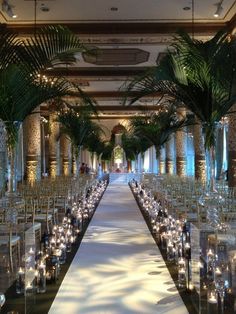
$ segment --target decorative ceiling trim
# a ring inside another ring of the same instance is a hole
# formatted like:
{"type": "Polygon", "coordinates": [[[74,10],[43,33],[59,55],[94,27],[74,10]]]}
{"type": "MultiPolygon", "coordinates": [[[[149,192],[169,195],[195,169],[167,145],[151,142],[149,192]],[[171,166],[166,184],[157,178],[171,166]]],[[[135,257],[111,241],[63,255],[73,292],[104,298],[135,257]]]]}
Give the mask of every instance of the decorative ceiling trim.
{"type": "Polygon", "coordinates": [[[147,67],[104,67],[100,68],[96,67],[82,67],[80,68],[58,68],[45,72],[46,75],[50,77],[50,76],[55,77],[53,76],[75,77],[77,78],[82,77],[101,77],[105,76],[116,77],[124,77],[138,75],[142,74],[146,69],[147,71],[147,67]]]}
{"type": "MultiPolygon", "coordinates": [[[[133,113],[128,113],[125,115],[119,115],[121,114],[117,115],[115,112],[113,115],[98,115],[99,119],[99,122],[101,122],[101,120],[110,120],[117,119],[115,120],[120,119],[118,120],[123,119],[131,119],[135,117],[133,113]]],[[[91,117],[92,120],[96,120],[97,122],[98,118],[94,117],[91,117]]]]}
{"type": "Polygon", "coordinates": [[[139,111],[143,111],[146,109],[150,110],[155,111],[160,109],[160,107],[156,105],[151,105],[145,106],[139,105],[141,106],[135,105],[128,106],[114,105],[115,106],[110,105],[104,106],[99,106],[99,104],[96,108],[96,109],[98,112],[115,111],[133,111],[137,112],[139,111]]]}
{"type": "MultiPolygon", "coordinates": [[[[107,99],[105,98],[114,99],[123,99],[127,96],[126,92],[122,91],[86,91],[86,94],[92,98],[102,98],[107,99]]],[[[129,95],[131,98],[136,96],[137,94],[137,92],[130,92],[129,95]]],[[[155,93],[150,96],[154,97],[159,97],[162,95],[159,93],[155,93]]],[[[77,96],[76,92],[75,95],[76,96],[77,96]]],[[[78,95],[79,96],[80,96],[79,92],[78,95]]]]}
{"type": "MultiPolygon", "coordinates": [[[[192,23],[188,22],[182,23],[174,22],[164,23],[153,23],[155,22],[143,23],[138,22],[130,23],[129,22],[123,23],[111,23],[62,23],[69,28],[74,32],[80,34],[110,34],[108,35],[117,34],[154,34],[175,33],[179,28],[183,28],[188,32],[192,32],[192,23]]],[[[228,24],[224,22],[215,22],[210,23],[209,22],[195,23],[195,33],[206,34],[210,33],[211,34],[217,32],[221,28],[228,24]]],[[[19,24],[15,23],[13,24],[8,24],[7,28],[15,31],[22,34],[34,34],[35,26],[34,24],[19,24]]],[[[39,28],[43,27],[45,24],[41,23],[37,23],[36,27],[39,28]]]]}

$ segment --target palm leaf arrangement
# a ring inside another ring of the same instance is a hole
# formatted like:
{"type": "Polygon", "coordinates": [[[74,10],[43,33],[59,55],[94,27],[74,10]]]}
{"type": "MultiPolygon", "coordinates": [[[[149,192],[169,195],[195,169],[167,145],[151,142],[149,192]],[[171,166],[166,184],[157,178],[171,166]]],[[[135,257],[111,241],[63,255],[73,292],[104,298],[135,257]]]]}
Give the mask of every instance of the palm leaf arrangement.
{"type": "Polygon", "coordinates": [[[139,142],[137,141],[137,137],[136,137],[132,134],[128,132],[126,132],[122,134],[122,139],[121,137],[122,143],[122,147],[124,151],[125,155],[127,161],[131,161],[135,160],[137,155],[138,155],[139,149],[139,142]]]}
{"type": "Polygon", "coordinates": [[[229,33],[225,30],[221,30],[211,39],[205,42],[200,41],[192,38],[186,33],[182,31],[178,33],[171,48],[167,51],[166,55],[157,66],[148,71],[143,75],[133,80],[126,88],[127,96],[129,96],[131,91],[136,91],[135,97],[131,98],[130,105],[140,98],[157,92],[162,94],[167,98],[187,107],[201,122],[205,132],[205,147],[209,148],[215,145],[215,141],[214,132],[216,125],[229,110],[236,100],[235,85],[236,71],[235,44],[235,40],[229,38],[229,33]]]}
{"type": "Polygon", "coordinates": [[[110,161],[112,157],[113,150],[115,146],[114,141],[106,141],[104,142],[103,143],[103,147],[104,145],[103,150],[101,156],[101,160],[104,161],[110,161]]]}
{"type": "MultiPolygon", "coordinates": [[[[133,124],[132,125],[133,119],[130,124],[131,126],[129,131],[122,134],[122,147],[124,150],[127,162],[128,162],[128,171],[130,167],[131,169],[131,165],[130,165],[132,160],[135,160],[136,165],[135,166],[136,169],[138,169],[138,164],[137,166],[138,160],[138,156],[140,153],[143,163],[144,161],[144,155],[147,150],[152,146],[152,144],[148,138],[141,132],[140,132],[136,129],[135,128],[133,124]]],[[[136,118],[136,121],[140,118],[136,117],[136,118]]]]}
{"type": "Polygon", "coordinates": [[[99,158],[103,152],[105,145],[105,143],[102,137],[104,134],[102,127],[95,123],[93,123],[93,131],[88,135],[85,143],[84,146],[91,154],[91,158],[93,161],[95,154],[97,158],[98,160],[99,158]]]}
{"type": "MultiPolygon", "coordinates": [[[[54,66],[65,64],[70,64],[76,61],[73,53],[87,51],[87,50],[80,42],[77,36],[72,34],[67,28],[59,26],[49,26],[45,27],[33,38],[25,40],[17,39],[17,34],[9,32],[2,25],[0,28],[0,119],[5,123],[7,134],[7,139],[8,149],[12,153],[9,155],[14,157],[14,148],[17,141],[17,134],[20,123],[40,104],[56,97],[61,97],[72,93],[77,92],[81,98],[85,97],[84,93],[78,88],[76,88],[63,78],[51,78],[50,80],[43,74],[45,70],[54,66]]],[[[12,166],[15,163],[11,161],[12,166]]]]}
{"type": "Polygon", "coordinates": [[[84,105],[84,106],[66,109],[61,110],[57,120],[61,123],[61,132],[66,134],[70,139],[72,143],[77,162],[77,172],[78,170],[78,166],[80,155],[80,151],[83,145],[90,139],[90,144],[94,135],[96,139],[101,129],[99,126],[91,120],[91,116],[93,112],[88,105],[84,105]]]}
{"type": "MultiPolygon", "coordinates": [[[[56,65],[66,64],[70,64],[75,61],[74,53],[80,51],[86,51],[86,48],[80,43],[79,39],[66,28],[59,26],[46,26],[33,38],[25,40],[17,40],[17,34],[13,34],[7,31],[2,28],[0,34],[0,87],[1,91],[0,104],[0,119],[8,124],[9,127],[11,123],[14,130],[15,121],[22,122],[29,113],[41,103],[57,96],[63,96],[71,93],[73,89],[69,82],[64,79],[53,78],[49,80],[44,76],[40,74],[49,67],[51,68],[56,65]]],[[[85,95],[79,90],[81,98],[85,95]]],[[[12,138],[14,132],[9,136],[12,138]]],[[[8,127],[9,131],[12,129],[8,127]]]]}
{"type": "Polygon", "coordinates": [[[166,142],[170,139],[170,135],[175,132],[193,123],[193,118],[188,116],[184,117],[177,116],[175,106],[171,105],[164,105],[160,107],[158,112],[149,111],[144,115],[138,116],[131,120],[131,125],[133,132],[136,137],[146,138],[155,148],[156,152],[156,159],[158,159],[160,154],[160,150],[166,142]]]}

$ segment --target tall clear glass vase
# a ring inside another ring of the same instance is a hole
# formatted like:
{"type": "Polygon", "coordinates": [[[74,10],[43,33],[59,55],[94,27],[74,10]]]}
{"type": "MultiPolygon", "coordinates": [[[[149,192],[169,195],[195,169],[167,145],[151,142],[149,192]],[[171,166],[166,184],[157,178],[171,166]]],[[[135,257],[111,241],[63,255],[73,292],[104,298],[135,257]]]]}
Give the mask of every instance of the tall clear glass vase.
{"type": "Polygon", "coordinates": [[[11,122],[5,122],[6,129],[7,135],[7,152],[8,166],[7,177],[8,181],[7,186],[7,193],[10,195],[15,193],[17,189],[17,177],[16,166],[17,146],[18,135],[19,129],[21,124],[18,122],[13,122],[9,121],[11,122]]]}
{"type": "Polygon", "coordinates": [[[209,192],[216,192],[216,137],[218,129],[220,125],[217,121],[214,124],[203,126],[203,131],[205,143],[206,157],[206,187],[209,192]]]}
{"type": "Polygon", "coordinates": [[[207,182],[206,186],[208,191],[210,192],[214,192],[216,191],[216,187],[215,170],[215,148],[216,147],[212,146],[208,148],[206,148],[206,166],[207,182]]]}
{"type": "Polygon", "coordinates": [[[16,192],[16,172],[15,163],[16,165],[15,158],[16,154],[15,153],[15,147],[9,146],[7,147],[8,161],[8,179],[7,190],[8,194],[12,194],[12,193],[16,192]]]}

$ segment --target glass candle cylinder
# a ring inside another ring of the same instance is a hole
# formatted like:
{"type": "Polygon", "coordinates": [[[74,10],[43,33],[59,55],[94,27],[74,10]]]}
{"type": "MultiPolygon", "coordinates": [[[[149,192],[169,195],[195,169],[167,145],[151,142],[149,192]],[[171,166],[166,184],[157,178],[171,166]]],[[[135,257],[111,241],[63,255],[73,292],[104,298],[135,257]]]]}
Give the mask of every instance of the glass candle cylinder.
{"type": "Polygon", "coordinates": [[[167,245],[167,258],[169,261],[173,261],[175,257],[175,251],[173,243],[170,241],[169,241],[167,245]]]}
{"type": "Polygon", "coordinates": [[[1,309],[5,303],[6,299],[4,294],[2,293],[0,293],[0,311],[1,309]]]}
{"type": "Polygon", "coordinates": [[[183,288],[184,286],[185,288],[186,282],[186,276],[184,267],[182,267],[178,269],[178,283],[179,287],[183,288]]]}
{"type": "Polygon", "coordinates": [[[46,268],[44,264],[40,264],[38,268],[38,273],[37,288],[37,292],[40,293],[45,293],[46,291],[46,268]]]}
{"type": "Polygon", "coordinates": [[[62,242],[59,247],[61,251],[61,254],[59,258],[59,262],[60,264],[64,264],[66,261],[66,247],[62,242]]]}
{"type": "Polygon", "coordinates": [[[25,286],[25,274],[23,269],[21,268],[20,267],[18,273],[17,271],[16,284],[16,293],[19,294],[24,294],[25,286]]]}

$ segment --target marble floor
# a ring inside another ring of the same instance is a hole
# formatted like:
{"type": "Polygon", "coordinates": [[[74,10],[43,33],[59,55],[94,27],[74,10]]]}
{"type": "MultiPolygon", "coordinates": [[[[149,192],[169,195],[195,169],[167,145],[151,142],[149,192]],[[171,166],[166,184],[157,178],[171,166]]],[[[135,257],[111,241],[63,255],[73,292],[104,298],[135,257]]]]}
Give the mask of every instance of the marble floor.
{"type": "Polygon", "coordinates": [[[124,184],[118,185],[110,184],[105,192],[82,241],[81,245],[66,275],[50,309],[49,314],[63,313],[74,314],[126,314],[137,313],[143,314],[164,313],[187,314],[188,312],[165,265],[164,261],[150,233],[128,186],[124,184]]]}

